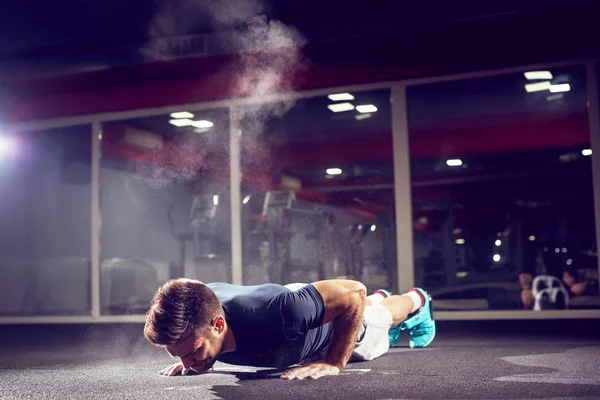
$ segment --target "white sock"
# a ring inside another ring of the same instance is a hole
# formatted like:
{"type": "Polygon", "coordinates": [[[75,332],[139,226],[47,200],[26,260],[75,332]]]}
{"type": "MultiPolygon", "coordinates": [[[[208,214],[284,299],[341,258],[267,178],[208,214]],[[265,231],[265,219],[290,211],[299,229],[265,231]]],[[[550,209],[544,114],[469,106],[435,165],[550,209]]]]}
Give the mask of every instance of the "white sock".
{"type": "Polygon", "coordinates": [[[373,294],[369,296],[366,297],[371,300],[372,305],[376,305],[381,303],[387,296],[383,293],[379,291],[378,291],[373,294]]]}
{"type": "Polygon", "coordinates": [[[410,313],[412,314],[418,310],[424,305],[424,301],[421,294],[414,290],[412,290],[407,293],[403,294],[403,296],[407,296],[411,298],[413,301],[413,307],[410,313]]]}

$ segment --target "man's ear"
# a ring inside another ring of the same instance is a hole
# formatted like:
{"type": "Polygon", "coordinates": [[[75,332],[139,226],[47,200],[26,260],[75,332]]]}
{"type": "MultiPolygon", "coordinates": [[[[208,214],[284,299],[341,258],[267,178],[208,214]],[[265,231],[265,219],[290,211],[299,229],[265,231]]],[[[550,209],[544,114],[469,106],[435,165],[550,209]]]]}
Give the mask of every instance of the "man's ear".
{"type": "Polygon", "coordinates": [[[220,334],[224,331],[226,324],[225,320],[223,316],[217,316],[212,322],[212,326],[215,331],[220,334]]]}

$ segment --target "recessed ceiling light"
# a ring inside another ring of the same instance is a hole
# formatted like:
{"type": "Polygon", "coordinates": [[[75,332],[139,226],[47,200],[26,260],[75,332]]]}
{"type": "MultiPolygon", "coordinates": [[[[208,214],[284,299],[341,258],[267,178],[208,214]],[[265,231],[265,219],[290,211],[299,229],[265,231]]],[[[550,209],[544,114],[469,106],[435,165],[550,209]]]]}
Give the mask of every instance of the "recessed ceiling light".
{"type": "Polygon", "coordinates": [[[326,173],[329,175],[341,175],[343,171],[339,168],[330,168],[326,170],[326,173]]]}
{"type": "Polygon", "coordinates": [[[372,114],[368,113],[364,114],[359,114],[355,115],[355,119],[361,121],[359,120],[363,120],[368,119],[372,117],[372,114]]]}
{"type": "Polygon", "coordinates": [[[361,105],[356,107],[356,110],[361,113],[370,113],[377,112],[377,107],[371,104],[367,105],[361,105]]]}
{"type": "Polygon", "coordinates": [[[328,105],[328,108],[333,112],[342,112],[354,110],[355,106],[350,103],[337,103],[339,104],[334,104],[328,105]]]}
{"type": "Polygon", "coordinates": [[[545,82],[540,82],[528,84],[525,85],[525,90],[529,93],[541,91],[549,90],[552,85],[550,81],[543,81],[545,82]]]}
{"type": "Polygon", "coordinates": [[[524,73],[525,77],[529,80],[549,80],[553,79],[553,74],[549,71],[530,71],[524,73]]]}
{"type": "Polygon", "coordinates": [[[552,93],[556,93],[569,92],[570,90],[571,89],[569,84],[560,84],[556,85],[552,85],[549,87],[549,91],[552,93]]]}
{"type": "Polygon", "coordinates": [[[173,119],[169,121],[169,123],[175,126],[179,127],[192,126],[194,123],[195,122],[189,119],[173,119]]]}
{"type": "Polygon", "coordinates": [[[347,101],[354,100],[355,98],[352,94],[348,93],[340,93],[336,94],[332,94],[327,97],[332,101],[347,101]]]}
{"type": "Polygon", "coordinates": [[[192,121],[192,126],[202,129],[203,128],[210,128],[214,126],[214,123],[210,121],[206,120],[202,120],[198,121],[192,121]]]}
{"type": "Polygon", "coordinates": [[[462,160],[458,159],[450,159],[445,163],[449,166],[461,166],[463,164],[462,160]]]}
{"type": "Polygon", "coordinates": [[[175,112],[177,113],[173,113],[170,115],[172,118],[179,119],[186,118],[190,119],[195,117],[194,116],[192,113],[186,112],[175,112]]]}

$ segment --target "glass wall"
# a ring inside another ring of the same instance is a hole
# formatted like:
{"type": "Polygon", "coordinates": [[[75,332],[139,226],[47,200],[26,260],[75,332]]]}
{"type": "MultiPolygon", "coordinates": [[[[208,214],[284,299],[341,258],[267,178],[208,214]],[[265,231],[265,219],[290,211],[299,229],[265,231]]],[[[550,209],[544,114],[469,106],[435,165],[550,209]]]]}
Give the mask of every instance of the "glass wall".
{"type": "Polygon", "coordinates": [[[174,114],[103,123],[101,172],[100,176],[101,244],[101,313],[106,314],[144,314],[157,287],[171,278],[187,277],[204,281],[231,282],[231,248],[229,146],[229,112],[225,109],[189,112],[185,110],[174,114]]]}
{"type": "Polygon", "coordinates": [[[91,126],[84,125],[74,127],[30,132],[12,136],[0,136],[0,316],[59,315],[89,315],[91,308],[90,279],[91,275],[90,251],[91,169],[91,126]]]}
{"type": "Polygon", "coordinates": [[[600,307],[597,268],[589,125],[586,98],[586,69],[582,66],[533,71],[490,77],[407,87],[407,95],[413,199],[415,269],[415,282],[431,291],[440,310],[575,309],[600,307]]]}
{"type": "Polygon", "coordinates": [[[248,106],[241,110],[241,151],[244,284],[307,282],[342,277],[363,281],[371,291],[381,288],[394,289],[396,276],[392,138],[391,123],[390,91],[386,89],[366,92],[338,93],[316,97],[248,106]]]}

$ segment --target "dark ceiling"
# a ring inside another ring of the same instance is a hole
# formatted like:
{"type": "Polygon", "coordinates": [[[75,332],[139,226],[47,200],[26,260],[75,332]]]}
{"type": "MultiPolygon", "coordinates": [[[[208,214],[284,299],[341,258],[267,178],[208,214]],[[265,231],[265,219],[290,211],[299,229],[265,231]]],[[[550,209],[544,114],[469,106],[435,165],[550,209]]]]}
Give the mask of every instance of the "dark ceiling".
{"type": "Polygon", "coordinates": [[[455,1],[451,2],[433,1],[411,2],[383,1],[352,5],[346,1],[326,1],[307,0],[300,2],[265,0],[232,0],[228,1],[172,0],[163,2],[144,0],[104,0],[51,2],[32,0],[25,5],[17,0],[3,1],[0,11],[0,36],[4,39],[0,44],[0,69],[3,73],[28,71],[59,74],[149,61],[141,50],[153,39],[194,34],[208,34],[208,52],[212,54],[243,51],[256,44],[245,39],[248,33],[264,27],[264,20],[257,20],[257,16],[266,15],[270,27],[276,21],[282,21],[277,29],[294,37],[257,42],[259,46],[275,46],[288,43],[288,39],[298,42],[318,43],[358,38],[394,36],[402,33],[454,25],[479,19],[499,19],[514,15],[531,15],[532,21],[536,16],[568,7],[572,11],[577,9],[576,3],[559,1],[519,0],[455,1]]]}

